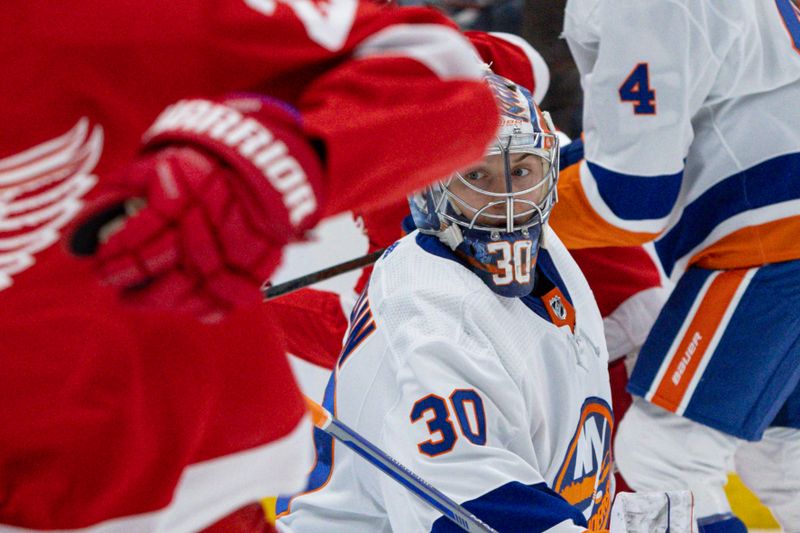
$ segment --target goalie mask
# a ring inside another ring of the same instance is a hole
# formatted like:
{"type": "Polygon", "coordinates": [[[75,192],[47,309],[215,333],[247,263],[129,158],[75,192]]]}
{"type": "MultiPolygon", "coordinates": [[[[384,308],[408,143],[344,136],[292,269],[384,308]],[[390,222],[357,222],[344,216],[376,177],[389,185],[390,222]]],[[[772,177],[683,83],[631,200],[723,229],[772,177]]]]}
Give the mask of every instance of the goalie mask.
{"type": "Polygon", "coordinates": [[[415,224],[421,232],[435,235],[455,252],[458,257],[496,293],[508,297],[525,296],[533,289],[534,269],[543,227],[556,200],[559,144],[549,115],[540,111],[527,90],[500,76],[489,73],[486,79],[493,91],[500,110],[500,126],[482,161],[411,196],[410,205],[415,224]]]}

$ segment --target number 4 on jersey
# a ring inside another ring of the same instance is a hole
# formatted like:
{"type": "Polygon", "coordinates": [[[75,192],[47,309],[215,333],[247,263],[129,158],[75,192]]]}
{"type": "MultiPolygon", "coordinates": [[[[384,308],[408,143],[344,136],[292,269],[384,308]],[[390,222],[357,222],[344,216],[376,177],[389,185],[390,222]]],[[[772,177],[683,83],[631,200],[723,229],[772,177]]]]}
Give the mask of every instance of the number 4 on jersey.
{"type": "Polygon", "coordinates": [[[631,102],[634,104],[633,109],[635,114],[653,115],[656,114],[655,90],[650,88],[648,63],[638,63],[631,72],[619,88],[619,96],[622,102],[631,102]]]}

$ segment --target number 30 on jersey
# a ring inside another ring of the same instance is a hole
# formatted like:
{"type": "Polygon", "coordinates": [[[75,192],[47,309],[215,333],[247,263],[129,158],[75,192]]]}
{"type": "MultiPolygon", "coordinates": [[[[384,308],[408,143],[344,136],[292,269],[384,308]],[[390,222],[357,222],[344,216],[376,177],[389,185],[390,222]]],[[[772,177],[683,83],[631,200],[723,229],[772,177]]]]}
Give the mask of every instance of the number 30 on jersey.
{"type": "Polygon", "coordinates": [[[450,395],[448,401],[438,395],[430,394],[415,402],[410,413],[410,419],[413,424],[424,418],[431,438],[418,444],[419,451],[424,454],[433,457],[446,453],[452,450],[459,437],[453,422],[450,407],[455,414],[455,419],[462,436],[474,445],[485,445],[487,440],[485,411],[483,402],[479,394],[473,389],[455,389],[450,395]]]}

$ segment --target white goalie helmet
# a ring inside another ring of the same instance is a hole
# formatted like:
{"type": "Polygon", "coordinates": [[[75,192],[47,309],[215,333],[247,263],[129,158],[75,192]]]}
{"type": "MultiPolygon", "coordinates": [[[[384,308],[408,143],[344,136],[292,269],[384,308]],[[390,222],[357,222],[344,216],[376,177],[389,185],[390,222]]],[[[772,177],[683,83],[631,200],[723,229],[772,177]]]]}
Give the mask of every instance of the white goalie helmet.
{"type": "Polygon", "coordinates": [[[490,73],[485,77],[494,94],[500,111],[500,124],[495,138],[488,148],[482,161],[411,196],[410,205],[415,224],[421,232],[435,234],[458,255],[465,256],[466,264],[497,293],[506,296],[519,296],[529,293],[534,282],[532,274],[542,229],[557,199],[556,188],[559,164],[559,142],[549,115],[538,108],[529,91],[498,75],[490,73]],[[511,276],[498,274],[499,264],[504,268],[513,267],[511,276]],[[504,256],[503,250],[513,250],[504,256]]]}

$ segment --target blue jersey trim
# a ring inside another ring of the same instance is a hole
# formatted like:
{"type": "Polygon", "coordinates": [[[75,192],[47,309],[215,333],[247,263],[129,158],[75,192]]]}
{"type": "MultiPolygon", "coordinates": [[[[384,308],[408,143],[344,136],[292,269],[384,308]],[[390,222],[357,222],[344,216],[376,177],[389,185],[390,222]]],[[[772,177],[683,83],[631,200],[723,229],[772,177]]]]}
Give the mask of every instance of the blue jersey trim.
{"type": "MultiPolygon", "coordinates": [[[[528,485],[515,481],[498,487],[475,499],[462,504],[466,509],[499,532],[515,532],[538,533],[543,532],[561,522],[570,518],[577,526],[587,527],[586,520],[582,513],[553,491],[544,483],[528,485]]],[[[446,517],[441,517],[434,522],[430,532],[437,533],[453,533],[462,532],[461,528],[446,517]]]]}
{"type": "Polygon", "coordinates": [[[401,224],[401,228],[404,234],[407,235],[411,233],[417,229],[413,217],[413,215],[409,214],[402,220],[401,224]]]}
{"type": "Polygon", "coordinates": [[[588,161],[586,162],[597,185],[599,194],[606,204],[616,216],[624,220],[641,220],[662,218],[667,216],[672,210],[678,197],[683,179],[683,169],[675,174],[651,176],[629,175],[610,170],[588,161]]]}
{"type": "MultiPolygon", "coordinates": [[[[337,364],[337,368],[341,368],[345,361],[364,340],[375,331],[376,327],[370,307],[368,295],[369,284],[368,281],[352,310],[350,317],[350,326],[337,364]],[[355,321],[360,315],[361,317],[356,323],[355,321]]],[[[392,249],[387,249],[388,254],[392,249]]]]}
{"type": "MultiPolygon", "coordinates": [[[[537,267],[540,274],[544,274],[554,285],[558,287],[569,303],[573,304],[571,297],[567,288],[546,249],[540,248],[537,255],[537,267]]],[[[454,261],[464,266],[460,259],[453,252],[450,248],[445,245],[435,236],[419,233],[416,237],[417,244],[426,251],[437,256],[454,261]]],[[[537,315],[548,322],[552,323],[551,315],[546,310],[545,304],[539,296],[529,294],[518,299],[537,315]]]]}
{"type": "Polygon", "coordinates": [[[697,519],[697,523],[700,533],[747,533],[747,529],[743,522],[729,512],[724,514],[718,514],[700,518],[697,519]]]}
{"type": "MultiPolygon", "coordinates": [[[[349,317],[349,322],[353,323],[358,315],[363,311],[364,307],[364,303],[367,299],[367,296],[369,284],[369,279],[368,279],[363,290],[359,295],[351,310],[349,317]]],[[[387,250],[387,252],[391,250],[387,250]]]]}
{"type": "Polygon", "coordinates": [[[691,203],[685,207],[677,224],[655,243],[656,249],[665,271],[669,276],[677,261],[695,248],[721,223],[734,216],[747,211],[782,202],[800,198],[800,153],[792,153],[768,160],[743,171],[732,175],[716,184],[691,203]]]}
{"type": "Polygon", "coordinates": [[[354,329],[348,338],[344,349],[341,355],[337,367],[341,368],[345,361],[360,344],[365,339],[375,331],[376,327],[375,323],[371,322],[372,318],[371,313],[362,319],[360,323],[357,326],[358,330],[354,329]]]}
{"type": "Polygon", "coordinates": [[[564,169],[580,162],[584,157],[584,145],[582,139],[576,139],[561,148],[559,157],[560,169],[564,169]]]}
{"type": "Polygon", "coordinates": [[[424,250],[433,255],[456,262],[464,266],[463,264],[451,249],[440,241],[438,237],[420,232],[416,237],[416,243],[424,250]]]}
{"type": "MultiPolygon", "coordinates": [[[[318,428],[314,428],[313,438],[316,454],[315,463],[309,475],[307,485],[303,493],[296,495],[282,495],[277,498],[276,505],[276,515],[280,515],[288,510],[292,499],[305,493],[319,489],[327,483],[332,473],[333,449],[334,440],[331,436],[318,428]]],[[[322,406],[329,412],[335,414],[334,404],[336,384],[336,373],[332,372],[325,390],[322,406]]]]}
{"type": "Polygon", "coordinates": [[[774,0],[793,42],[794,48],[800,51],[800,20],[798,17],[798,13],[792,5],[790,0],[774,0]]]}
{"type": "Polygon", "coordinates": [[[556,267],[548,251],[544,248],[540,248],[537,258],[537,265],[542,273],[556,286],[557,286],[567,300],[572,305],[573,303],[566,285],[556,267]]]}

